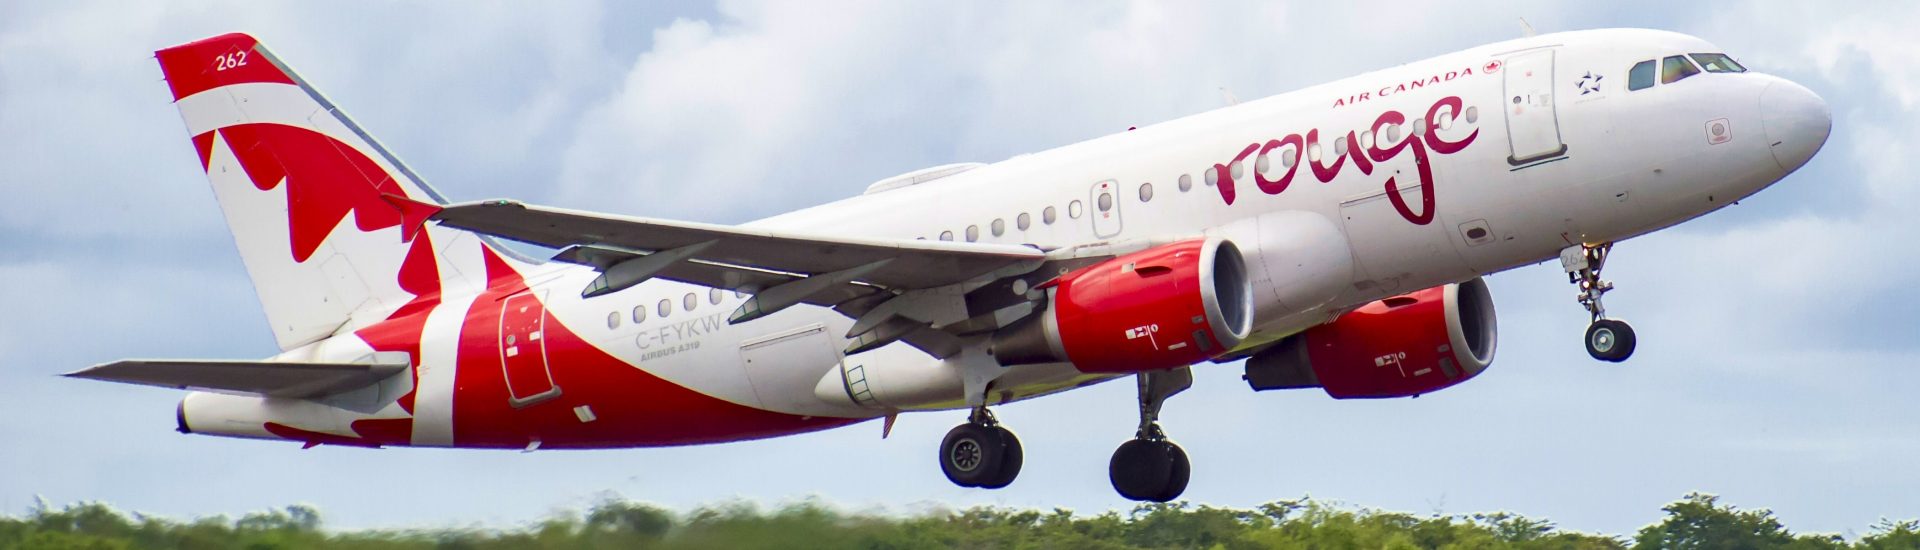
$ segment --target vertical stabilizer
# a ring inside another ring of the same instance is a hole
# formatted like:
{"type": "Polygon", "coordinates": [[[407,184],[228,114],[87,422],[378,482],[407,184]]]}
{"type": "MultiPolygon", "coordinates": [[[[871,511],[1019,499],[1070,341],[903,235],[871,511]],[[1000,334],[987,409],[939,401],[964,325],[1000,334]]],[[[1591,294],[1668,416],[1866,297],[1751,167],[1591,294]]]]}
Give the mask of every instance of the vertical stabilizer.
{"type": "Polygon", "coordinates": [[[427,292],[439,292],[440,252],[432,240],[453,241],[450,230],[417,231],[404,225],[416,221],[392,200],[396,196],[434,204],[445,202],[387,150],[249,35],[227,34],[161,50],[156,55],[281,349],[290,349],[327,337],[350,323],[358,312],[388,312],[427,292]]]}

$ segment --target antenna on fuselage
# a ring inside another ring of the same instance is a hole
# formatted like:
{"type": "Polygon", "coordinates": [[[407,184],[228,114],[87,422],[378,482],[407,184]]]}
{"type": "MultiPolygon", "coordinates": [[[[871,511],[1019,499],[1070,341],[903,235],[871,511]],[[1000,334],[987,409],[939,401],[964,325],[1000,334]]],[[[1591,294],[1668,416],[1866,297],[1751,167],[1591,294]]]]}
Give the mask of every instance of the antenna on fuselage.
{"type": "Polygon", "coordinates": [[[1518,22],[1522,29],[1524,37],[1530,38],[1536,35],[1535,29],[1526,21],[1524,17],[1518,17],[1518,22]]]}
{"type": "Polygon", "coordinates": [[[1241,100],[1226,87],[1223,86],[1218,88],[1225,102],[1230,106],[1241,104],[1241,100]]]}

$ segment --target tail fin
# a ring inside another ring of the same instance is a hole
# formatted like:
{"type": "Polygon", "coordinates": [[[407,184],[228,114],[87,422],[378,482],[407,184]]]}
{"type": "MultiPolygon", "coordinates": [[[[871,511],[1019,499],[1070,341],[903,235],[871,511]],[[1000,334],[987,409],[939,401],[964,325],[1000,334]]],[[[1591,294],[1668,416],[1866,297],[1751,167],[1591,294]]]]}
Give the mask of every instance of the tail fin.
{"type": "Polygon", "coordinates": [[[356,313],[390,311],[426,293],[438,293],[446,243],[431,245],[435,234],[402,227],[416,220],[382,197],[396,196],[444,205],[445,201],[393,155],[249,35],[227,34],[155,52],[281,349],[290,349],[330,336],[354,320],[356,313]]]}

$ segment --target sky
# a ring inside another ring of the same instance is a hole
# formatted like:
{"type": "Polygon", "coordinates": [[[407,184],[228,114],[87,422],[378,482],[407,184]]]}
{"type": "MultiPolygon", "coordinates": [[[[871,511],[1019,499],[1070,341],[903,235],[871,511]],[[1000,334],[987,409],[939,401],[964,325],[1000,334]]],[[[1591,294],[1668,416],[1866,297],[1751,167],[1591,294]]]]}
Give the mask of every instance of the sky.
{"type": "Polygon", "coordinates": [[[982,504],[1098,512],[1131,507],[1108,487],[1105,463],[1135,424],[1132,384],[1112,383],[996,408],[1026,445],[1020,480],[1000,492],[957,488],[940,476],[934,448],[964,412],[907,414],[884,441],[877,423],[773,440],[685,448],[533,452],[336,448],[182,435],[172,432],[176,391],[57,378],[57,374],[124,357],[258,358],[277,351],[151,52],[218,33],[251,32],[455,201],[497,197],[635,215],[733,224],[858,194],[871,181],[930,165],[1003,159],[1223,106],[1221,88],[1248,100],[1521,35],[1520,17],[1542,32],[1610,27],[1653,27],[1705,37],[1748,65],[1810,86],[1833,106],[1834,132],[1823,153],[1782,183],[1725,211],[1618,245],[1610,262],[1608,310],[1638,328],[1639,350],[1625,365],[1593,362],[1578,343],[1587,320],[1557,264],[1532,265],[1489,277],[1502,329],[1495,365],[1470,383],[1415,399],[1339,402],[1315,391],[1251,393],[1235,364],[1196,367],[1196,387],[1165,405],[1162,426],[1189,451],[1195,470],[1186,500],[1237,507],[1304,496],[1418,514],[1512,510],[1578,530],[1626,533],[1659,519],[1659,507],[1697,489],[1744,507],[1769,507],[1797,531],[1861,534],[1879,518],[1920,518],[1920,326],[1916,159],[1920,146],[1920,5],[1908,2],[1307,3],[1039,2],[586,2],[433,4],[0,2],[0,301],[13,316],[0,327],[0,513],[23,513],[36,502],[95,501],[178,518],[311,503],[336,527],[514,526],[615,495],[681,509],[739,500],[771,505],[813,498],[857,512],[909,513],[982,504]]]}

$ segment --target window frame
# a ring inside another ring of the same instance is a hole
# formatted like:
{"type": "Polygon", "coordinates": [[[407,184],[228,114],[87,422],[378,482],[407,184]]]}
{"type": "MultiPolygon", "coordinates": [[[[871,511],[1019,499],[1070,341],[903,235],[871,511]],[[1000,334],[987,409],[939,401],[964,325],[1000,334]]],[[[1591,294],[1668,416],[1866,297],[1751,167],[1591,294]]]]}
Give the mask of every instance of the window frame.
{"type": "Polygon", "coordinates": [[[1651,88],[1657,85],[1660,74],[1660,59],[1648,59],[1637,62],[1630,67],[1627,82],[1629,91],[1637,91],[1651,88]],[[1646,79],[1643,85],[1636,80],[1637,73],[1642,67],[1646,67],[1646,79]]]}
{"type": "Polygon", "coordinates": [[[1662,58],[1660,68],[1660,80],[1662,85],[1673,84],[1704,72],[1690,57],[1684,54],[1677,54],[1662,58]],[[1691,71],[1677,76],[1670,76],[1668,68],[1675,59],[1679,61],[1684,69],[1691,71]]]}
{"type": "Polygon", "coordinates": [[[1718,73],[1735,74],[1748,72],[1748,69],[1731,56],[1725,53],[1713,52],[1702,52],[1685,54],[1703,71],[1709,73],[1718,73]],[[1731,65],[1731,69],[1721,70],[1717,70],[1710,68],[1710,64],[1699,59],[1699,56],[1717,56],[1717,60],[1724,60],[1727,64],[1731,65]]]}

